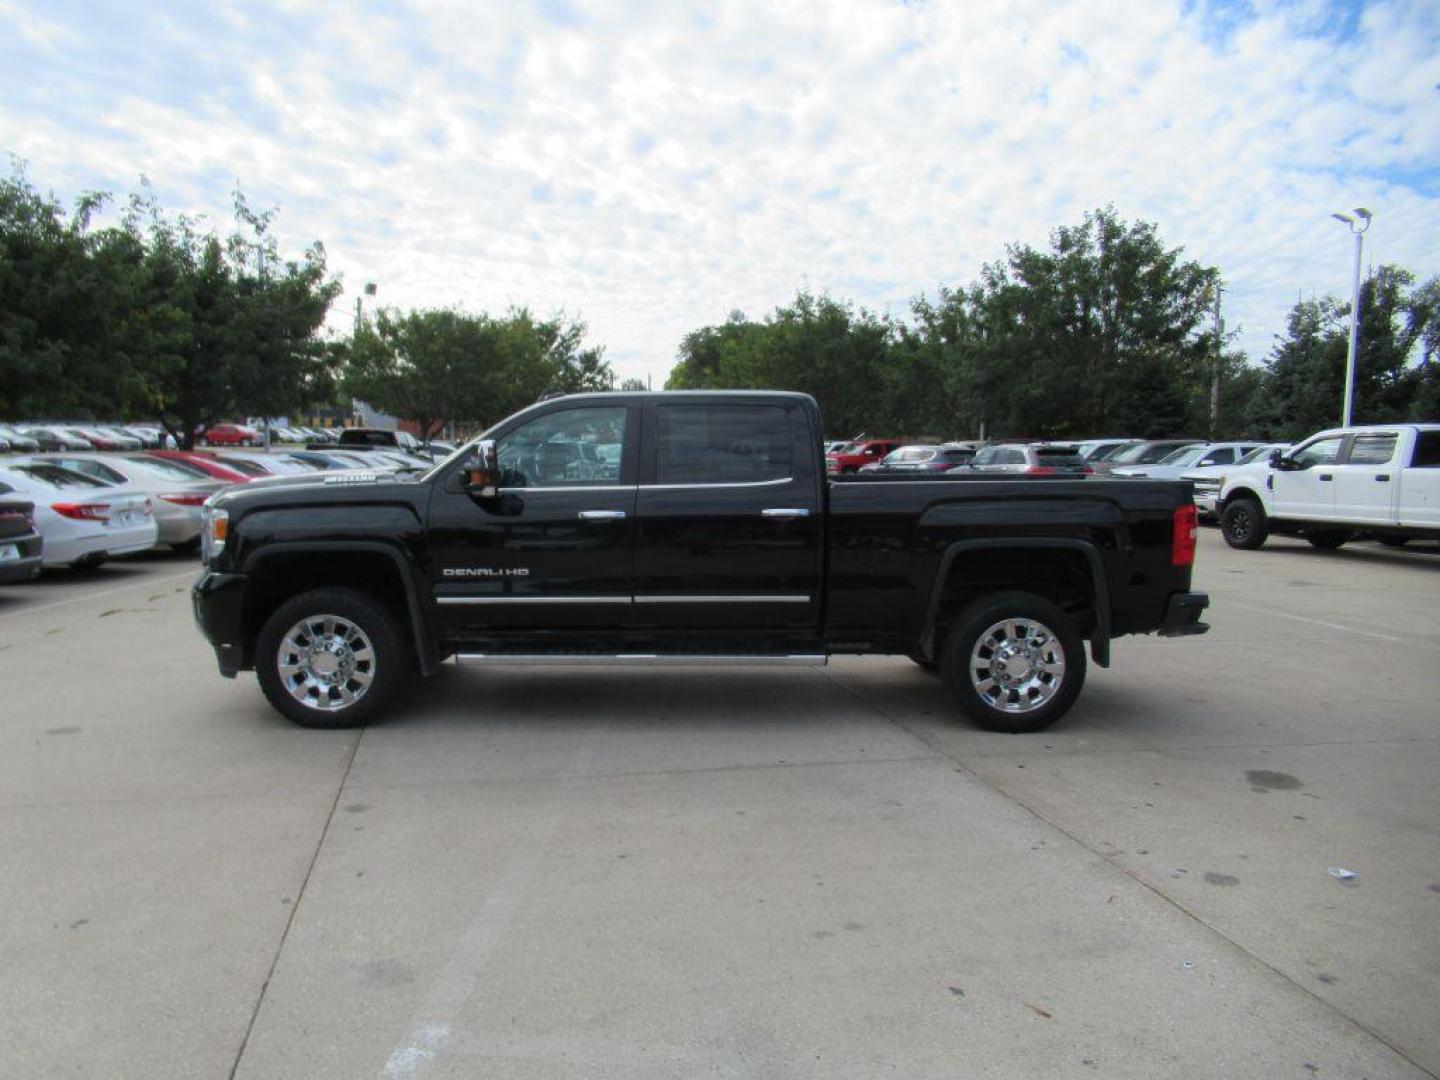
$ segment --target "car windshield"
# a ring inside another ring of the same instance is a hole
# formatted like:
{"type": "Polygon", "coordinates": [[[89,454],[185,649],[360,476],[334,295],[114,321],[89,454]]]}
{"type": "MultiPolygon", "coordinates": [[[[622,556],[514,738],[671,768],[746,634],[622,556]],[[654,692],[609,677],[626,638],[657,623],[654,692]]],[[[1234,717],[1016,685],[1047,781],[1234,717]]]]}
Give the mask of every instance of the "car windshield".
{"type": "Polygon", "coordinates": [[[55,487],[88,488],[102,488],[110,486],[99,480],[60,466],[40,464],[27,464],[16,466],[17,471],[55,487]]]}
{"type": "Polygon", "coordinates": [[[1207,448],[1203,445],[1183,447],[1176,449],[1161,459],[1158,463],[1164,465],[1187,466],[1193,464],[1203,456],[1207,448]]]}
{"type": "Polygon", "coordinates": [[[928,461],[936,455],[937,448],[928,446],[911,446],[899,449],[888,455],[884,460],[885,464],[916,463],[928,461]]]}
{"type": "Polygon", "coordinates": [[[204,470],[190,464],[172,459],[151,458],[135,459],[150,467],[163,466],[163,471],[177,478],[183,478],[190,481],[199,480],[207,480],[211,478],[204,470]]]}

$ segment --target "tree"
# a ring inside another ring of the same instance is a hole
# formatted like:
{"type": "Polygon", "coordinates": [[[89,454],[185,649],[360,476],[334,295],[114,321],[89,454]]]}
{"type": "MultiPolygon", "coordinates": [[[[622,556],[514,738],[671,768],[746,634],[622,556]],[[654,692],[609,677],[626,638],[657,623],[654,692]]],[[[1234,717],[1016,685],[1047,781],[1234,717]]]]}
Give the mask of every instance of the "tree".
{"type": "Polygon", "coordinates": [[[1182,258],[1182,250],[1165,248],[1153,223],[1125,223],[1109,208],[1088,213],[1081,225],[1054,230],[1048,252],[1013,244],[1005,261],[985,267],[978,290],[968,294],[983,332],[982,345],[973,352],[969,385],[983,397],[976,405],[994,433],[1061,437],[1112,432],[1158,437],[1205,429],[1205,416],[1197,413],[1197,387],[1206,380],[1215,340],[1203,327],[1219,272],[1182,258]]]}
{"type": "Polygon", "coordinates": [[[344,391],[393,414],[418,423],[421,441],[428,441],[453,420],[482,416],[489,396],[488,379],[498,365],[501,351],[501,329],[486,317],[468,315],[452,309],[416,310],[404,313],[383,308],[377,311],[373,328],[364,327],[353,341],[344,379],[344,391]]]}
{"type": "Polygon", "coordinates": [[[648,390],[648,385],[645,380],[637,377],[627,377],[620,382],[619,390],[623,392],[640,392],[648,390]]]}
{"type": "Polygon", "coordinates": [[[317,334],[340,285],[326,274],[324,249],[315,242],[297,259],[283,259],[269,230],[274,212],[255,213],[236,192],[234,230],[225,238],[184,215],[167,216],[146,186],[129,199],[118,224],[93,230],[92,220],[110,198],[101,192],[83,196],[68,216],[54,199],[38,196],[18,167],[0,186],[0,414],[156,417],[186,446],[196,430],[223,417],[273,413],[329,392],[330,354],[317,334]]]}
{"type": "MultiPolygon", "coordinates": [[[[1440,278],[1410,290],[1414,275],[1398,267],[1383,265],[1370,274],[1361,285],[1359,341],[1355,367],[1354,423],[1378,423],[1435,418],[1437,399],[1435,360],[1440,339],[1440,278]],[[1418,348],[1419,363],[1411,363],[1418,348]]],[[[1264,417],[1269,435],[1290,441],[1341,423],[1349,332],[1349,305],[1327,296],[1297,301],[1288,316],[1285,336],[1279,336],[1267,362],[1264,417]]]]}
{"type": "Polygon", "coordinates": [[[601,348],[584,346],[585,324],[558,316],[538,321],[525,309],[515,309],[500,318],[448,309],[379,310],[373,328],[363,326],[349,349],[343,384],[346,392],[419,425],[426,439],[454,420],[486,425],[534,402],[547,391],[572,392],[607,389],[611,376],[601,348]]]}

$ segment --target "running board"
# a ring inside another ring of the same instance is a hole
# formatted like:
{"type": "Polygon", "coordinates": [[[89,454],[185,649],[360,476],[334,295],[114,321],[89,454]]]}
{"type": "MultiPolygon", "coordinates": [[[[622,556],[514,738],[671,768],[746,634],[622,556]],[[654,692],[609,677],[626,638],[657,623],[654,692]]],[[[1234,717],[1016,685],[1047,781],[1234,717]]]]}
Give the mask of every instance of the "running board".
{"type": "Polygon", "coordinates": [[[818,667],[826,665],[828,657],[824,655],[793,654],[789,655],[651,654],[523,654],[501,653],[457,653],[454,658],[458,664],[503,665],[588,666],[787,666],[818,667]]]}

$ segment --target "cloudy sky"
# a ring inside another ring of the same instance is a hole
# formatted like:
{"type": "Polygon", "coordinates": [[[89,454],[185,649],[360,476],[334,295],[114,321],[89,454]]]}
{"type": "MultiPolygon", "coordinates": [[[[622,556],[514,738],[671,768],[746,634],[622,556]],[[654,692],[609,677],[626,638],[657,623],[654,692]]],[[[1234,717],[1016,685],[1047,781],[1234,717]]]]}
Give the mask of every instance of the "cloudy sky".
{"type": "Polygon", "coordinates": [[[1436,1],[1259,3],[1174,0],[850,0],[834,3],[414,2],[139,4],[0,0],[0,148],[26,161],[32,182],[67,201],[86,188],[126,192],[148,175],[166,206],[224,218],[237,180],[255,205],[277,205],[283,246],[322,239],[348,290],[332,321],[341,328],[363,283],[378,282],[380,302],[497,311],[515,303],[582,316],[620,374],[665,378],[682,334],[740,309],[757,318],[807,287],[903,317],[913,296],[969,281],[1012,240],[1043,245],[1050,230],[1101,204],[1158,223],[1163,238],[1225,274],[1227,323],[1254,359],[1264,355],[1298,293],[1349,293],[1351,240],[1330,212],[1364,204],[1375,212],[1366,260],[1398,262],[1425,278],[1440,272],[1440,8],[1436,1]]]}

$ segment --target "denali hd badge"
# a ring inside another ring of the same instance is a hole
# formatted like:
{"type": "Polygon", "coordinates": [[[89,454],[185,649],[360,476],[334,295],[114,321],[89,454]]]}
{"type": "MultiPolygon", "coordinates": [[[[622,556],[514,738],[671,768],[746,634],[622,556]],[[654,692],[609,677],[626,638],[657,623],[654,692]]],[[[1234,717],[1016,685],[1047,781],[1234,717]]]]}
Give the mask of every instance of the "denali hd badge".
{"type": "Polygon", "coordinates": [[[467,568],[442,568],[442,576],[447,577],[476,578],[492,578],[521,577],[528,576],[530,569],[522,567],[500,569],[483,567],[467,568]]]}

